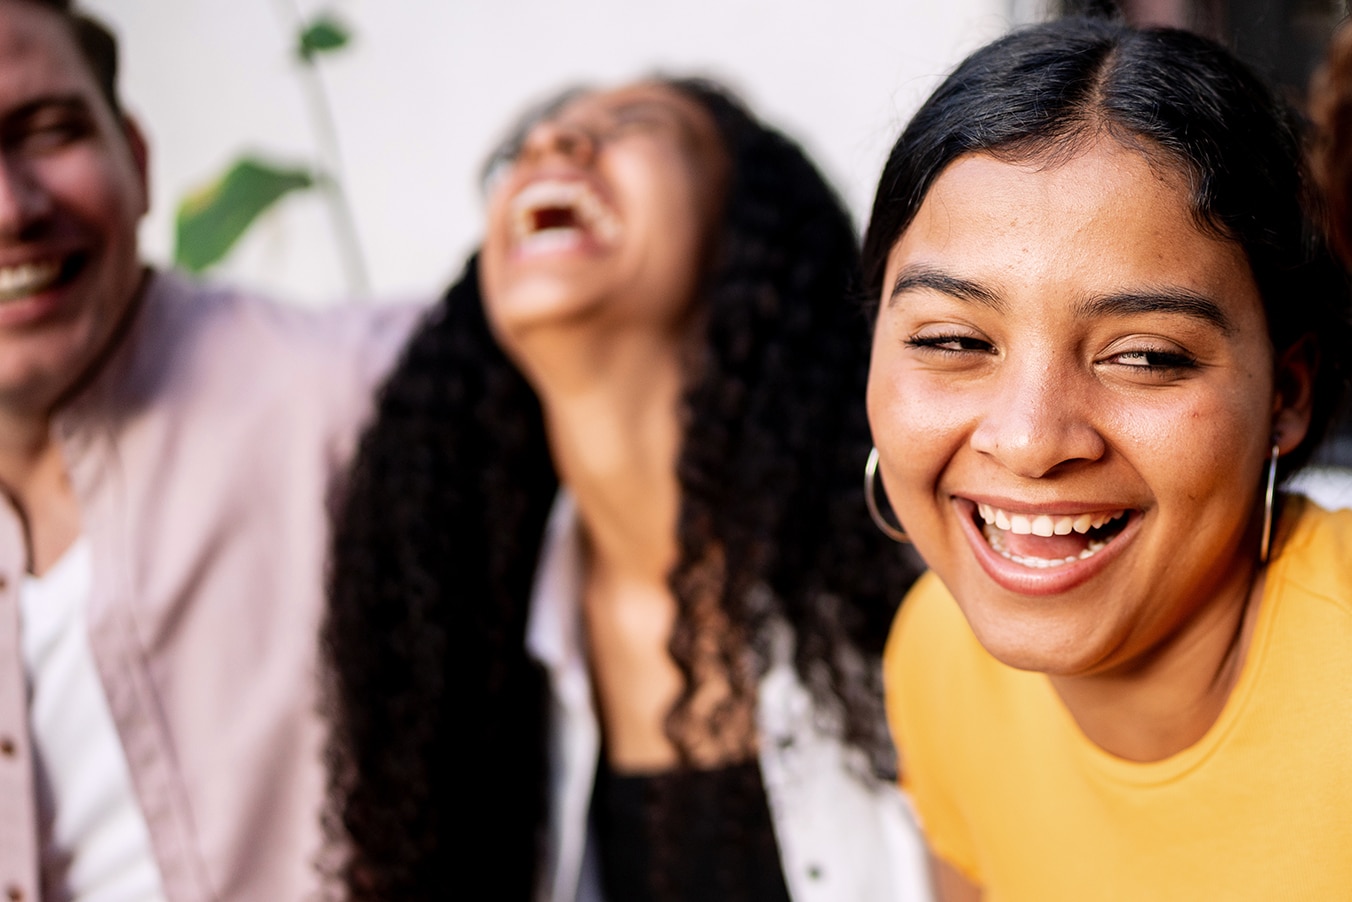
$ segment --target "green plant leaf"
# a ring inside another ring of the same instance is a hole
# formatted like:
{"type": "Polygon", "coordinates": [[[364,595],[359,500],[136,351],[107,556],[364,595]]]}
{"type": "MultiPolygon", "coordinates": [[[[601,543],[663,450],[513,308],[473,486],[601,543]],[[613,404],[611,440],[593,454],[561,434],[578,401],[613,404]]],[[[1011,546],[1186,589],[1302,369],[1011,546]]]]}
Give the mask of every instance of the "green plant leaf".
{"type": "Polygon", "coordinates": [[[200,272],[221,260],[256,218],[287,193],[314,186],[314,178],[308,170],[301,168],[281,168],[254,158],[245,157],[238,160],[222,175],[209,184],[192,192],[181,202],[177,212],[175,260],[177,265],[192,272],[200,272]]]}
{"type": "Polygon", "coordinates": [[[297,53],[302,60],[309,61],[317,54],[335,51],[344,47],[350,42],[351,34],[349,29],[331,13],[323,12],[310,22],[302,31],[299,37],[297,53]]]}

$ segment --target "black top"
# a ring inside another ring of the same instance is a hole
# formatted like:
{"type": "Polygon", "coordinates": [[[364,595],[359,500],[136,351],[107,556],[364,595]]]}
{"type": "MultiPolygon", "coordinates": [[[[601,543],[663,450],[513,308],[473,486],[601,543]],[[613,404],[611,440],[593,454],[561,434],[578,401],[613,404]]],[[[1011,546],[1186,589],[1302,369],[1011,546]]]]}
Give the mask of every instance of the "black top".
{"type": "Polygon", "coordinates": [[[755,900],[759,902],[789,902],[759,766],[755,760],[710,770],[682,770],[640,775],[616,774],[602,755],[590,809],[607,902],[638,900],[755,900]],[[661,806],[672,813],[663,823],[656,823],[653,802],[665,795],[661,806]]]}

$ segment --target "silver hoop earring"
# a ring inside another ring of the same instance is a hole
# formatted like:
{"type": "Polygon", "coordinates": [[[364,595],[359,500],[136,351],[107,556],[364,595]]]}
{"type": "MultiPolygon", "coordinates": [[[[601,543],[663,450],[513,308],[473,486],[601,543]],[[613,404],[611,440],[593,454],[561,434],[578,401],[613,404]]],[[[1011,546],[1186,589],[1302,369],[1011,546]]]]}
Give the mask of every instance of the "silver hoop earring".
{"type": "Polygon", "coordinates": [[[899,543],[909,543],[909,538],[903,530],[888,523],[883,517],[879,509],[876,498],[876,481],[879,458],[878,450],[875,445],[871,450],[867,459],[864,474],[864,488],[866,505],[871,518],[879,530],[888,537],[899,543]]]}
{"type": "Polygon", "coordinates": [[[1277,461],[1280,454],[1279,445],[1274,441],[1271,451],[1267,471],[1264,507],[1264,517],[1262,534],[1260,546],[1260,562],[1265,565],[1269,559],[1276,477],[1277,461]]]}

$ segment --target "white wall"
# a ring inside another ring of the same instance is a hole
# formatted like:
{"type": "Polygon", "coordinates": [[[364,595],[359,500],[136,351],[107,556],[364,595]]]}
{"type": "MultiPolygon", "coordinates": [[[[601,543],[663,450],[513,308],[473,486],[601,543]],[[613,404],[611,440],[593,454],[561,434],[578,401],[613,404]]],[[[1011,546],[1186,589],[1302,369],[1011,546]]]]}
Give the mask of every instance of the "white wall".
{"type": "MultiPolygon", "coordinates": [[[[761,114],[805,143],[862,220],[887,149],[907,116],[960,56],[1007,28],[1009,0],[796,0],[685,0],[675,3],[612,0],[339,0],[331,5],[356,31],[354,46],[322,63],[336,118],[351,199],[378,297],[434,294],[453,276],[480,229],[481,215],[476,176],[479,162],[523,104],[572,82],[611,83],[655,70],[713,74],[733,84],[761,114]]],[[[171,256],[174,207],[185,191],[213,175],[240,151],[250,149],[303,161],[315,155],[313,135],[291,58],[296,0],[85,0],[85,6],[115,26],[124,49],[123,95],[151,137],[153,206],[141,232],[146,256],[159,263],[171,256]]],[[[325,301],[346,293],[327,214],[317,199],[292,197],[257,227],[220,270],[229,277],[305,301],[325,301]]],[[[299,5],[309,15],[322,4],[307,0],[299,5]]]]}

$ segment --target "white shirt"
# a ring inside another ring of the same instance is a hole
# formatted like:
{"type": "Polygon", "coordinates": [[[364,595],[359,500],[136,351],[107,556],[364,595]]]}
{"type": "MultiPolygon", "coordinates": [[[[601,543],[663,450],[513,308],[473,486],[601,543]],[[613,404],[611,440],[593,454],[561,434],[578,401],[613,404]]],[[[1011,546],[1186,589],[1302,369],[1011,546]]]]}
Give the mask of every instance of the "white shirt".
{"type": "Polygon", "coordinates": [[[20,598],[22,647],[29,692],[29,715],[35,754],[41,851],[42,899],[46,902],[157,902],[164,898],[146,823],[134,797],[128,767],[89,648],[85,615],[93,580],[89,542],[82,536],[43,577],[25,577],[20,598]]]}
{"type": "MultiPolygon", "coordinates": [[[[793,902],[927,902],[931,897],[923,845],[908,803],[897,788],[860,775],[867,769],[862,757],[820,726],[820,717],[791,664],[792,637],[786,628],[776,639],[776,659],[758,686],[757,705],[760,766],[786,884],[793,902]]],[[[546,669],[550,686],[550,797],[544,880],[537,895],[539,902],[603,902],[595,844],[589,841],[588,813],[600,747],[600,732],[593,704],[581,617],[583,570],[579,524],[572,499],[561,491],[551,512],[535,581],[526,633],[527,650],[546,669]]]]}

